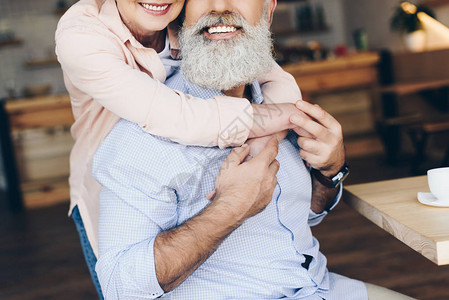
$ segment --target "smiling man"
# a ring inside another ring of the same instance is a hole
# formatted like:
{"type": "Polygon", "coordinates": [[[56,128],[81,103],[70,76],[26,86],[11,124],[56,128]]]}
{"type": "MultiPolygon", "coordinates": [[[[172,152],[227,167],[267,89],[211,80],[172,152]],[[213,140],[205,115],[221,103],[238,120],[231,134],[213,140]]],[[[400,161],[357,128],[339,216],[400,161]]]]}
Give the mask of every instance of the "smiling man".
{"type": "MultiPolygon", "coordinates": [[[[345,172],[343,145],[340,124],[320,108],[303,102],[299,107],[314,119],[299,117],[294,121],[311,135],[298,137],[291,133],[287,139],[280,142],[272,138],[261,153],[248,161],[248,147],[230,149],[208,148],[180,145],[167,139],[145,134],[138,125],[121,119],[95,154],[93,174],[102,185],[99,231],[99,259],[96,268],[106,299],[152,299],[160,297],[170,299],[336,299],[355,300],[368,299],[365,283],[329,272],[326,267],[326,259],[319,251],[319,243],[312,235],[310,226],[318,224],[337,202],[341,194],[340,175],[345,172]],[[216,192],[212,200],[207,200],[206,195],[215,188],[216,192]],[[311,173],[304,163],[303,158],[316,170],[311,173]],[[323,177],[332,182],[328,187],[323,177]]],[[[256,104],[264,100],[257,78],[270,69],[271,49],[269,26],[276,0],[189,0],[186,5],[185,24],[181,34],[183,60],[181,69],[165,82],[170,87],[205,99],[218,95],[250,95],[256,104]]],[[[408,299],[387,290],[386,294],[369,299],[408,299]]]]}
{"type": "Polygon", "coordinates": [[[269,72],[272,67],[272,48],[271,33],[269,29],[269,21],[265,16],[272,15],[274,1],[270,1],[267,6],[260,5],[260,0],[250,0],[232,4],[239,9],[237,13],[218,13],[224,9],[225,1],[187,1],[186,6],[186,14],[184,26],[180,35],[181,52],[184,53],[182,63],[182,72],[190,82],[208,88],[227,91],[238,86],[255,80],[260,76],[269,72]],[[206,6],[211,12],[203,16],[206,6]]]}

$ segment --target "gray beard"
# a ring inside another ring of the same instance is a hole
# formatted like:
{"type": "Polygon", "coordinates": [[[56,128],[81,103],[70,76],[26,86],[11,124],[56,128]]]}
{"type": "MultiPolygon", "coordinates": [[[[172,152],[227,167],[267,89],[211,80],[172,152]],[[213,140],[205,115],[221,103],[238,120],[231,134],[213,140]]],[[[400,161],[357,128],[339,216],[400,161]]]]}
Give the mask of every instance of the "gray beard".
{"type": "Polygon", "coordinates": [[[237,15],[226,16],[206,15],[200,19],[196,25],[191,27],[184,26],[180,33],[180,40],[182,57],[181,66],[181,71],[187,80],[199,86],[206,88],[226,91],[244,84],[248,84],[253,82],[271,70],[273,66],[272,47],[272,41],[268,23],[263,17],[258,25],[254,26],[250,26],[241,16],[237,15]],[[241,34],[229,40],[210,40],[204,36],[202,30],[206,27],[214,24],[235,25],[243,28],[241,34]]]}

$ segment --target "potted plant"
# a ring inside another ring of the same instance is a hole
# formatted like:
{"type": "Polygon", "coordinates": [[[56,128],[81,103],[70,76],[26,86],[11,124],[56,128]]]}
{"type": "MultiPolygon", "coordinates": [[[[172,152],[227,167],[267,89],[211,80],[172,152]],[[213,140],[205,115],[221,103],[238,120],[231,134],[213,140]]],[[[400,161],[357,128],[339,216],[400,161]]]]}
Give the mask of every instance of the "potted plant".
{"type": "Polygon", "coordinates": [[[420,51],[424,50],[426,39],[426,35],[418,15],[419,12],[423,12],[427,14],[432,17],[434,17],[434,13],[430,9],[425,6],[421,5],[415,5],[409,2],[405,1],[400,3],[393,16],[391,20],[391,30],[399,32],[404,35],[405,44],[407,48],[411,51],[420,51]]]}

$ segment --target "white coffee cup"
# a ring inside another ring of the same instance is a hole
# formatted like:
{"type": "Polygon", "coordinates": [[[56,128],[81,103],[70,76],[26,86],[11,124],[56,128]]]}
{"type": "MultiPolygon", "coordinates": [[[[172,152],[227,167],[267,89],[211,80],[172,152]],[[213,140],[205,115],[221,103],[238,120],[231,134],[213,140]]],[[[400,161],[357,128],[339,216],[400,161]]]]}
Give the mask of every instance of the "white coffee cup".
{"type": "Polygon", "coordinates": [[[439,202],[449,202],[449,167],[444,167],[446,168],[441,168],[431,169],[427,171],[428,179],[428,183],[431,193],[437,198],[439,202]]]}

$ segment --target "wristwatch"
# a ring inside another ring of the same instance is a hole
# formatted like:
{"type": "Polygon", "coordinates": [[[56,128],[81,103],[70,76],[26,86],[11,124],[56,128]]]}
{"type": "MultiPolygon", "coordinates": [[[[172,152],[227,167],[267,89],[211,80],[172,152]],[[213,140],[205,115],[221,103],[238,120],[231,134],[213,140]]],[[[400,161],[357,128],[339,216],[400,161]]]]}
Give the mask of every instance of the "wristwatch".
{"type": "Polygon", "coordinates": [[[313,176],[322,184],[326,187],[331,188],[335,188],[339,186],[345,179],[349,174],[349,168],[347,164],[345,163],[338,173],[330,178],[323,175],[319,170],[315,169],[312,168],[311,173],[312,171],[313,176]]]}

